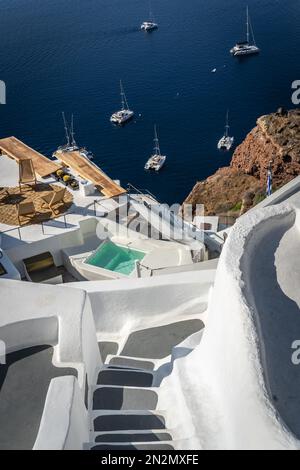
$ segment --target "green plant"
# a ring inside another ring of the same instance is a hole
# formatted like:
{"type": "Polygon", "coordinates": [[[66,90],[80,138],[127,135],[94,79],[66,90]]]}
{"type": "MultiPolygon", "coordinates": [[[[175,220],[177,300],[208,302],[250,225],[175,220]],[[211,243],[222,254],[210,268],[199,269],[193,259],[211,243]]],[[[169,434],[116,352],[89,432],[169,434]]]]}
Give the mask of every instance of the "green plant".
{"type": "Polygon", "coordinates": [[[256,205],[260,203],[261,202],[266,199],[266,195],[261,193],[257,194],[256,193],[254,200],[254,205],[256,205]]]}
{"type": "Polygon", "coordinates": [[[230,212],[237,212],[241,210],[242,206],[242,201],[240,201],[236,203],[230,210],[230,212]]]}

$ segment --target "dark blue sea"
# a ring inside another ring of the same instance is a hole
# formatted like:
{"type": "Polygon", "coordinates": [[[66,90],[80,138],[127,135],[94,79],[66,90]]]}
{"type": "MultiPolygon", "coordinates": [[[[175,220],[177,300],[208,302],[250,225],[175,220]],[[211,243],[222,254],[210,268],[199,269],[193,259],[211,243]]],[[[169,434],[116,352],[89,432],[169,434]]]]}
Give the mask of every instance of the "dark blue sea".
{"type": "Polygon", "coordinates": [[[0,137],[14,135],[48,156],[65,140],[61,114],[62,109],[69,115],[74,112],[77,142],[95,152],[97,162],[112,178],[119,178],[124,186],[129,182],[142,189],[147,188],[165,203],[182,202],[197,181],[205,178],[219,167],[229,164],[232,155],[217,152],[216,145],[223,132],[226,109],[230,109],[231,132],[239,144],[255,124],[257,116],[274,111],[280,104],[291,108],[291,82],[300,78],[300,2],[296,0],[152,0],[152,8],[160,29],[150,34],[141,33],[140,25],[148,16],[149,0],[0,0],[0,79],[7,83],[7,105],[0,105],[0,137]],[[231,58],[229,49],[245,36],[245,12],[248,3],[256,40],[262,51],[260,55],[241,60],[231,58]],[[153,123],[158,125],[162,152],[168,156],[166,167],[158,174],[147,174],[142,167],[152,151],[153,123]],[[122,129],[113,127],[109,121],[110,115],[120,107],[119,82],[122,78],[130,107],[136,112],[137,119],[122,129]]]}

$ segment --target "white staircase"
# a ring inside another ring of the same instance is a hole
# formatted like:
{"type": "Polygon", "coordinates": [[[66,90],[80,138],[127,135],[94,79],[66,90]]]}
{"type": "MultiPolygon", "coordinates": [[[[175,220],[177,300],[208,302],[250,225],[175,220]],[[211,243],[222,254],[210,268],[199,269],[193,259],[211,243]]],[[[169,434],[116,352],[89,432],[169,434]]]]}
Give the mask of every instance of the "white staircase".
{"type": "Polygon", "coordinates": [[[166,417],[164,412],[156,409],[157,403],[157,387],[152,387],[153,379],[153,373],[151,369],[153,363],[136,358],[128,358],[120,356],[113,356],[109,361],[99,372],[97,385],[94,386],[92,392],[93,398],[90,409],[91,429],[91,441],[85,448],[93,450],[130,450],[152,450],[172,450],[172,435],[166,427],[166,417]],[[113,365],[118,363],[123,365],[113,365]]]}
{"type": "Polygon", "coordinates": [[[167,423],[168,413],[173,411],[171,402],[168,411],[158,409],[158,401],[159,387],[153,386],[155,376],[161,365],[169,362],[174,347],[201,328],[201,321],[192,318],[186,321],[159,328],[144,330],[134,333],[129,337],[120,354],[108,354],[103,365],[99,370],[97,382],[91,389],[92,398],[89,405],[90,427],[90,442],[85,445],[84,449],[97,450],[173,450],[175,442],[167,423]],[[134,351],[136,355],[131,355],[134,351]]]}

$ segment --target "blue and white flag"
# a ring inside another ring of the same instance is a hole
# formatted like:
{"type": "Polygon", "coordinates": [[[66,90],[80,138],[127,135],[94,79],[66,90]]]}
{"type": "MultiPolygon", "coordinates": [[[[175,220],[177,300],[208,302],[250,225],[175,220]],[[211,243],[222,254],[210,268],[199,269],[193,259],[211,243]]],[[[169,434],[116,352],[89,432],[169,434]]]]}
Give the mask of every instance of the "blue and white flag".
{"type": "Polygon", "coordinates": [[[268,171],[267,186],[267,196],[271,196],[272,194],[272,171],[270,167],[268,171]]]}

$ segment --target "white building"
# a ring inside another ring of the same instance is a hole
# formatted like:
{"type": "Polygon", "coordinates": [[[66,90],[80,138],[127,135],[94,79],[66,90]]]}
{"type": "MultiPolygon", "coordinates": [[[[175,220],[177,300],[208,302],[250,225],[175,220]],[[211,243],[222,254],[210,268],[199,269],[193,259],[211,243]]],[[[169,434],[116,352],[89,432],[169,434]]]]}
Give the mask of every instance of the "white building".
{"type": "MultiPolygon", "coordinates": [[[[19,230],[2,226],[2,250],[0,284],[1,305],[0,322],[1,357],[0,372],[0,449],[231,449],[300,449],[300,366],[295,359],[300,338],[299,250],[299,205],[287,188],[287,193],[282,191],[280,204],[259,208],[242,217],[231,231],[219,259],[206,260],[208,251],[199,239],[193,245],[187,226],[183,227],[182,240],[148,238],[145,231],[149,206],[155,202],[144,195],[124,196],[119,200],[96,197],[102,208],[94,211],[95,196],[74,196],[75,205],[63,223],[57,219],[44,225],[28,225],[19,230]],[[110,238],[117,245],[135,251],[148,251],[137,270],[108,280],[103,271],[79,271],[78,263],[97,253],[99,221],[105,222],[110,238]],[[56,266],[63,266],[64,284],[56,285],[25,281],[24,259],[51,251],[56,266]],[[142,237],[127,229],[128,221],[122,219],[119,207],[130,204],[129,222],[140,220],[142,237]],[[117,208],[120,212],[117,220],[110,216],[117,208]]],[[[15,186],[17,175],[14,162],[0,156],[0,186],[15,186]]],[[[158,216],[152,222],[153,233],[165,234],[165,217],[158,216]]],[[[170,224],[179,230],[176,218],[170,224]]]]}

